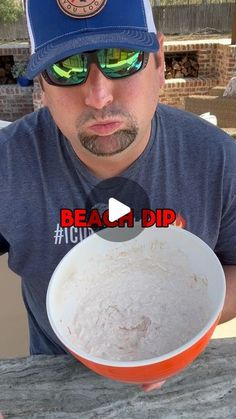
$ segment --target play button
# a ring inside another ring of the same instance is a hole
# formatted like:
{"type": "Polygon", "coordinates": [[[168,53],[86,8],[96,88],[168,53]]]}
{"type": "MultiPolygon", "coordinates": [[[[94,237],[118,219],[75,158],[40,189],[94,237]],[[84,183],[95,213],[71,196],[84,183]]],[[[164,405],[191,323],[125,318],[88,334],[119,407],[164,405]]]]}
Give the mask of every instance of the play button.
{"type": "Polygon", "coordinates": [[[110,223],[115,222],[118,220],[123,220],[123,217],[128,219],[132,215],[134,222],[133,226],[127,228],[127,222],[124,227],[117,226],[100,228],[96,225],[92,225],[91,227],[101,238],[114,242],[120,242],[129,240],[135,237],[142,232],[143,229],[141,225],[141,212],[143,208],[150,208],[150,201],[144,189],[137,183],[132,180],[122,177],[114,177],[109,179],[99,182],[91,191],[86,200],[86,207],[89,218],[93,210],[98,211],[101,217],[104,213],[108,213],[108,219],[110,223]]]}
{"type": "Polygon", "coordinates": [[[108,208],[109,212],[109,221],[112,222],[113,222],[124,216],[130,212],[131,210],[131,208],[114,198],[110,198],[108,202],[109,204],[108,208]]]}

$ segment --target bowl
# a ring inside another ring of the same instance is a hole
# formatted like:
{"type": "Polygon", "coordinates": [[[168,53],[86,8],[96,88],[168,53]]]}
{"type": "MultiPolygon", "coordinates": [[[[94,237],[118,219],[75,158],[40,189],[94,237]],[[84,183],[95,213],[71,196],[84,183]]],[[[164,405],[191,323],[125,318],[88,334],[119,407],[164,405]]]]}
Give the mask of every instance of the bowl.
{"type": "Polygon", "coordinates": [[[52,328],[59,339],[73,356],[95,372],[113,380],[137,384],[163,381],[178,373],[188,366],[206,347],[220,318],[225,298],[225,279],[222,267],[217,257],[208,245],[195,235],[179,227],[159,228],[153,227],[144,230],[136,238],[123,242],[113,242],[103,239],[100,234],[94,234],[73,247],[65,256],[54,271],[48,287],[46,304],[48,317],[52,328]]]}

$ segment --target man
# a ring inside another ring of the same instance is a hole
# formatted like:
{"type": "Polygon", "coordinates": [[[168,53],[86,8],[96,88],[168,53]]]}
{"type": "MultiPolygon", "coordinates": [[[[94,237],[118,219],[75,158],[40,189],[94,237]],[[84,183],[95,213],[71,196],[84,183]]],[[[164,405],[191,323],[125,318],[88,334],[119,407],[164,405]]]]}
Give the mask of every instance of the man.
{"type": "Polygon", "coordinates": [[[210,124],[190,114],[158,104],[159,91],[164,84],[163,36],[156,32],[148,0],[73,0],[29,0],[27,6],[28,23],[32,50],[28,71],[29,78],[39,76],[43,92],[44,108],[16,122],[0,132],[0,189],[1,197],[0,220],[0,249],[2,253],[9,252],[9,267],[22,277],[22,292],[28,314],[30,335],[30,354],[61,354],[66,350],[54,334],[48,322],[45,305],[46,292],[50,278],[57,264],[73,245],[90,234],[89,229],[65,231],[59,227],[61,208],[81,208],[86,206],[86,199],[92,189],[99,186],[100,181],[119,176],[136,182],[146,191],[152,208],[171,208],[182,216],[186,224],[185,228],[202,238],[216,253],[224,266],[227,282],[227,294],[221,321],[224,322],[236,317],[236,145],[232,139],[210,124]]]}

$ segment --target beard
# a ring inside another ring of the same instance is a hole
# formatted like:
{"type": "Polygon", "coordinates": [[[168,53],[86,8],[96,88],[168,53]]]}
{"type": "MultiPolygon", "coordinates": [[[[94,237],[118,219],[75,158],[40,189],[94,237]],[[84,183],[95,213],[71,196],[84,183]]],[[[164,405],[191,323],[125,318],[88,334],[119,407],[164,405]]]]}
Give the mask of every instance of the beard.
{"type": "Polygon", "coordinates": [[[126,129],[118,131],[110,136],[102,137],[95,135],[90,136],[82,133],[79,135],[79,139],[82,146],[88,151],[97,156],[110,156],[118,154],[129,147],[135,140],[139,131],[135,128],[131,129],[126,129]]]}
{"type": "Polygon", "coordinates": [[[129,147],[135,140],[139,132],[138,125],[136,121],[131,114],[120,109],[112,107],[114,108],[108,110],[108,109],[100,111],[91,111],[87,113],[81,117],[77,124],[78,133],[77,137],[82,147],[94,155],[99,156],[112,156],[120,153],[129,147]],[[114,133],[110,135],[104,136],[94,135],[90,135],[84,131],[82,127],[84,123],[109,118],[113,117],[115,118],[120,117],[127,121],[127,127],[123,129],[119,130],[114,133]]]}

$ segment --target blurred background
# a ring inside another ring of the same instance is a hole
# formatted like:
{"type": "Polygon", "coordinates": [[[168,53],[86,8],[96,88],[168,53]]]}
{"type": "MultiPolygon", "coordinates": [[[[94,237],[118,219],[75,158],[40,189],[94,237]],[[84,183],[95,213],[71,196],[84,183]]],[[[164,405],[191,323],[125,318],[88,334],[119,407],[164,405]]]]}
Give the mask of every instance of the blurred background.
{"type": "Polygon", "coordinates": [[[19,277],[8,269],[7,260],[8,255],[7,254],[0,257],[0,359],[28,356],[28,332],[27,317],[21,296],[21,281],[19,277]]]}

